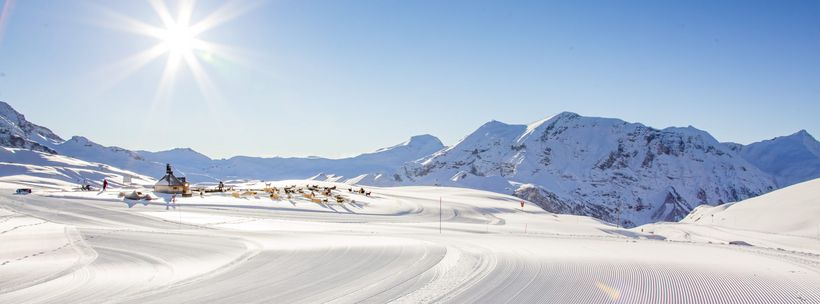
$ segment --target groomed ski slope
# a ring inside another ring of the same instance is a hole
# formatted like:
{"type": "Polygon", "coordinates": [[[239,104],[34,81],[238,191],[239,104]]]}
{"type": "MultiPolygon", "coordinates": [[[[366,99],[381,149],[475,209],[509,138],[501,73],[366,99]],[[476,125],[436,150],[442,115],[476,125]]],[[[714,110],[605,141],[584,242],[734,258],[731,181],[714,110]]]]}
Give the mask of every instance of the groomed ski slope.
{"type": "Polygon", "coordinates": [[[814,179],[739,202],[715,206],[702,205],[693,210],[686,218],[676,223],[658,223],[645,225],[632,230],[634,231],[657,234],[671,240],[702,242],[715,242],[722,243],[741,240],[751,245],[820,254],[820,179],[814,179]]]}
{"type": "MultiPolygon", "coordinates": [[[[513,197],[468,189],[432,187],[403,187],[395,188],[372,188],[372,197],[341,192],[355,204],[316,204],[300,198],[276,201],[261,195],[238,198],[218,195],[178,199],[176,206],[160,203],[124,202],[116,197],[117,192],[41,192],[25,196],[1,195],[0,205],[0,303],[326,303],[421,303],[434,302],[473,303],[820,303],[820,257],[816,252],[663,240],[662,236],[618,228],[587,217],[551,214],[513,197]]],[[[276,186],[310,183],[347,189],[348,185],[310,181],[282,181],[276,186]]],[[[817,238],[802,237],[803,242],[820,242],[817,238]]]]}

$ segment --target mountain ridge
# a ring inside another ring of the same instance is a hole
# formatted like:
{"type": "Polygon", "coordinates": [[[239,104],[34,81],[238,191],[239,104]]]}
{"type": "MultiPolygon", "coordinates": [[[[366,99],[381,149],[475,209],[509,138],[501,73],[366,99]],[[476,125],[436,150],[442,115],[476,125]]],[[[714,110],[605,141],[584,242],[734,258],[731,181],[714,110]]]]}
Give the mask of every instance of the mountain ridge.
{"type": "Polygon", "coordinates": [[[628,226],[656,221],[679,220],[700,204],[717,205],[760,195],[795,181],[800,181],[820,174],[820,143],[804,130],[785,136],[747,145],[720,143],[707,132],[690,126],[659,129],[614,118],[588,117],[571,112],[564,112],[527,124],[510,124],[495,120],[487,122],[452,146],[445,146],[437,137],[427,134],[414,136],[402,143],[352,157],[336,159],[317,157],[267,157],[235,156],[228,159],[213,159],[190,148],[178,148],[155,152],[104,146],[79,135],[64,141],[46,128],[31,123],[7,104],[3,103],[0,130],[0,145],[68,156],[95,163],[102,163],[149,176],[162,175],[165,163],[172,163],[176,171],[195,182],[212,182],[239,178],[266,180],[306,178],[379,186],[414,185],[442,185],[472,188],[510,194],[535,202],[547,211],[587,215],[628,226]]]}

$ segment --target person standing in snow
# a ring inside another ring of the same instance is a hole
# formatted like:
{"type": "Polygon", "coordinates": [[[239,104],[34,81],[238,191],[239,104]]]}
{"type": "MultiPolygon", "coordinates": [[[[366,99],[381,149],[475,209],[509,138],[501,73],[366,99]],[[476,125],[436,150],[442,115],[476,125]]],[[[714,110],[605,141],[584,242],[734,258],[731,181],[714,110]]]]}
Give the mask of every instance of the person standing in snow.
{"type": "Polygon", "coordinates": [[[104,179],[103,184],[103,189],[101,190],[105,191],[107,187],[108,184],[107,179],[104,179]]]}

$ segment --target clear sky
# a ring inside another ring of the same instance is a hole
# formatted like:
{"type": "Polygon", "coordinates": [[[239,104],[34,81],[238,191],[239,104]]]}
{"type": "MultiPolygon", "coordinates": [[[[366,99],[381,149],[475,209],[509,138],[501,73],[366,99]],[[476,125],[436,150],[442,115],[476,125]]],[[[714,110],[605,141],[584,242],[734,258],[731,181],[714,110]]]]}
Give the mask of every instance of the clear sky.
{"type": "MultiPolygon", "coordinates": [[[[565,110],[589,116],[615,117],[659,128],[691,125],[709,132],[719,140],[747,143],[804,130],[820,136],[820,1],[374,1],[358,0],[242,2],[226,6],[216,1],[196,1],[189,24],[204,20],[211,26],[194,37],[212,43],[208,48],[189,48],[196,65],[168,60],[173,52],[156,53],[142,65],[134,56],[157,45],[177,45],[172,40],[144,35],[145,24],[165,30],[158,6],[142,1],[0,0],[0,97],[34,122],[51,128],[61,136],[83,135],[101,144],[149,150],[189,147],[213,157],[251,156],[349,156],[402,142],[414,134],[430,133],[450,145],[491,119],[512,123],[529,123],[565,110]],[[174,77],[162,76],[176,66],[174,77]]],[[[173,1],[166,6],[175,23],[182,6],[173,1]]]]}

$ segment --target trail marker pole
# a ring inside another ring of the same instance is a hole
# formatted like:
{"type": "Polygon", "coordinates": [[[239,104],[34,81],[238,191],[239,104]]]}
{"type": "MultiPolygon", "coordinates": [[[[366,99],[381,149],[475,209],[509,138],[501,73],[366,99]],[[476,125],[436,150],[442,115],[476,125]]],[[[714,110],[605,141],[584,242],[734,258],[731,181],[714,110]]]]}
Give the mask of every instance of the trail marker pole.
{"type": "Polygon", "coordinates": [[[441,234],[441,197],[439,197],[438,200],[438,234],[441,234]]]}
{"type": "Polygon", "coordinates": [[[440,196],[440,219],[439,224],[440,222],[439,229],[440,235],[442,232],[442,199],[440,196]]]}
{"type": "Polygon", "coordinates": [[[527,228],[528,224],[525,223],[525,228],[524,232],[526,235],[527,231],[527,228]]]}

